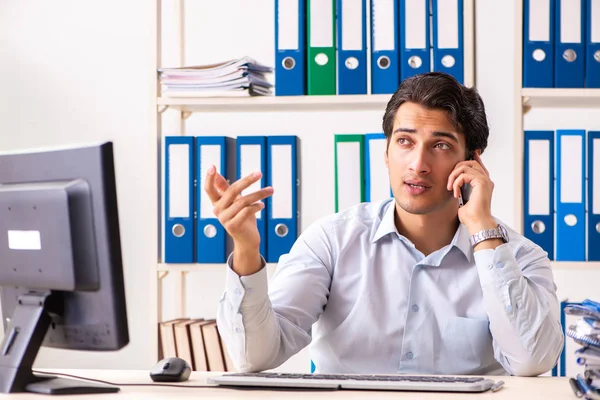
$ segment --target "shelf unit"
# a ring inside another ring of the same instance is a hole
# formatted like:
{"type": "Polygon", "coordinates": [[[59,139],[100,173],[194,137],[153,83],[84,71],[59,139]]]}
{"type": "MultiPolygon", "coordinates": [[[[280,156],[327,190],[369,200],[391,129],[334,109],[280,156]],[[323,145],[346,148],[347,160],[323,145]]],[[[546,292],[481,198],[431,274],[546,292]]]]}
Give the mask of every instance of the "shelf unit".
{"type": "MultiPolygon", "coordinates": [[[[161,308],[162,300],[161,280],[168,275],[175,275],[179,294],[176,308],[179,315],[186,315],[185,302],[186,291],[185,278],[187,274],[217,267],[216,265],[196,264],[166,264],[162,262],[162,217],[163,213],[162,174],[163,134],[161,129],[162,117],[166,110],[174,110],[178,113],[180,122],[177,126],[176,135],[186,135],[185,121],[194,113],[294,112],[344,112],[372,110],[384,111],[391,95],[370,95],[293,96],[282,96],[226,98],[170,97],[161,95],[158,79],[152,79],[152,91],[157,94],[152,103],[154,117],[153,122],[153,133],[155,142],[157,185],[157,218],[156,231],[158,246],[157,263],[152,268],[152,280],[157,283],[150,294],[152,302],[155,306],[157,319],[153,320],[152,330],[156,330],[157,323],[162,320],[161,308]]],[[[464,71],[465,85],[471,87],[475,85],[474,32],[474,0],[463,0],[464,9],[463,20],[464,71]]],[[[181,67],[185,62],[184,49],[184,0],[172,0],[174,5],[177,58],[181,67]]],[[[162,51],[163,44],[161,38],[163,7],[163,0],[156,0],[156,30],[154,34],[156,38],[155,71],[161,67],[162,51]]],[[[273,274],[277,264],[267,264],[268,274],[273,274]]]]}
{"type": "MultiPolygon", "coordinates": [[[[524,195],[523,191],[524,149],[523,137],[525,116],[533,108],[587,109],[600,109],[600,89],[592,88],[522,88],[523,38],[523,28],[521,23],[515,23],[515,29],[514,50],[516,55],[515,59],[514,88],[514,163],[515,167],[514,184],[515,194],[514,198],[515,222],[515,227],[521,234],[523,227],[523,201],[524,195]]],[[[553,261],[552,265],[554,269],[600,270],[600,262],[575,262],[553,261]]],[[[523,21],[523,0],[518,0],[515,5],[515,21],[523,21]]]]}

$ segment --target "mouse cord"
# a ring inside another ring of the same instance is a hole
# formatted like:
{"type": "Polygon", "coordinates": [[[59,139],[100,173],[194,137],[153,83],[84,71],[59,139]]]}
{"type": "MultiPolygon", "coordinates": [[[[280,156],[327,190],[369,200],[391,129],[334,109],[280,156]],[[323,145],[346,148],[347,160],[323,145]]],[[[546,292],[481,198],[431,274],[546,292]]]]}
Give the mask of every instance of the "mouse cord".
{"type": "Polygon", "coordinates": [[[62,377],[74,378],[98,383],[120,387],[121,386],[162,386],[166,387],[189,388],[203,388],[214,387],[218,388],[220,386],[214,384],[198,385],[184,385],[180,384],[158,383],[115,383],[98,379],[91,378],[78,376],[65,373],[54,372],[48,371],[40,371],[32,370],[33,373],[41,374],[46,375],[54,375],[62,377]]]}

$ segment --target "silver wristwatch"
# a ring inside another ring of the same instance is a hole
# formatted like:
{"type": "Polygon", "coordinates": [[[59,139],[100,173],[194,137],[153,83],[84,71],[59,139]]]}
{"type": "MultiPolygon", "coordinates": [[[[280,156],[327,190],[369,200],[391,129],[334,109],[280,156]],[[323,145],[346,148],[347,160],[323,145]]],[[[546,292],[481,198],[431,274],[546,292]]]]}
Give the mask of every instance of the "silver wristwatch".
{"type": "Polygon", "coordinates": [[[474,234],[470,238],[471,245],[474,246],[481,242],[489,239],[498,238],[502,239],[506,243],[509,241],[508,234],[506,230],[502,225],[498,224],[496,228],[493,229],[483,230],[474,234]]]}

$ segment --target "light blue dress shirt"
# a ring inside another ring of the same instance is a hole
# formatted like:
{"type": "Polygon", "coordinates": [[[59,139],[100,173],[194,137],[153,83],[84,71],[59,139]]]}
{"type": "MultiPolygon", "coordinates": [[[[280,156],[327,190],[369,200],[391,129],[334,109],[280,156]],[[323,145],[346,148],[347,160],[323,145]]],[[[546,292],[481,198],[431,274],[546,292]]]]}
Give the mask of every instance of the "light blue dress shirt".
{"type": "Polygon", "coordinates": [[[394,222],[395,202],[391,199],[378,203],[364,203],[316,222],[302,233],[289,253],[280,258],[276,271],[268,283],[265,268],[250,276],[239,277],[231,268],[232,257],[229,258],[225,292],[220,300],[217,317],[218,328],[234,363],[239,371],[257,371],[275,368],[308,345],[318,373],[389,373],[537,375],[547,372],[556,364],[564,342],[559,315],[559,306],[550,263],[545,252],[532,242],[508,228],[510,242],[491,250],[473,251],[466,226],[460,224],[451,243],[425,257],[408,239],[398,233],[394,222]]]}

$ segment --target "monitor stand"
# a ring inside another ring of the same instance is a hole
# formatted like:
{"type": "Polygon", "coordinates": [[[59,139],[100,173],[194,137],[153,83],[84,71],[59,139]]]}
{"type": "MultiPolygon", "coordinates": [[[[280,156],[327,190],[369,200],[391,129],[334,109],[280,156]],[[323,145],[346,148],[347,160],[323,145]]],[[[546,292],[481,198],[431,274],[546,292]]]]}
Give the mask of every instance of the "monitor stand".
{"type": "Polygon", "coordinates": [[[36,375],[32,372],[33,363],[43,342],[52,319],[50,314],[54,297],[50,291],[31,291],[18,297],[18,303],[0,346],[0,393],[29,392],[48,394],[82,394],[119,392],[119,388],[114,386],[52,376],[36,375]]]}

